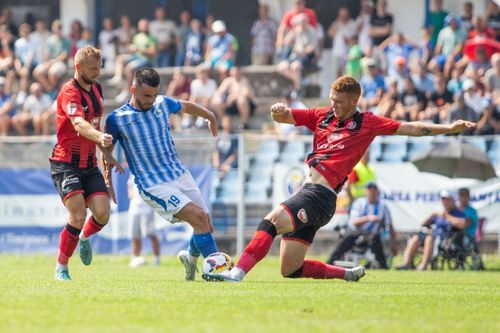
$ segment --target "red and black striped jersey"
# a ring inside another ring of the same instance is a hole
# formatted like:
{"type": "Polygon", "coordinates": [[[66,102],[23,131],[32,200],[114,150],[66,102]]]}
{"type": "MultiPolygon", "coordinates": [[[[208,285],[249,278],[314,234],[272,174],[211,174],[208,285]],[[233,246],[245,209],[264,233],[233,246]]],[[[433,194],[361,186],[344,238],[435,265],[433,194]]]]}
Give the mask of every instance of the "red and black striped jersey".
{"type": "Polygon", "coordinates": [[[374,138],[379,135],[393,135],[400,126],[400,122],[373,114],[356,112],[352,118],[342,121],[338,121],[331,107],[308,109],[292,109],[292,115],[297,126],[304,125],[314,132],[313,150],[306,158],[306,163],[322,174],[329,183],[331,187],[335,189],[345,182],[346,178],[360,159],[374,138]]]}
{"type": "Polygon", "coordinates": [[[57,98],[57,142],[54,148],[50,160],[69,163],[79,168],[88,168],[97,166],[96,159],[96,144],[92,141],[80,135],[74,128],[69,117],[81,116],[98,130],[100,130],[100,121],[104,110],[103,106],[102,89],[99,83],[92,84],[90,91],[84,90],[75,79],[71,79],[63,85],[57,98]]]}

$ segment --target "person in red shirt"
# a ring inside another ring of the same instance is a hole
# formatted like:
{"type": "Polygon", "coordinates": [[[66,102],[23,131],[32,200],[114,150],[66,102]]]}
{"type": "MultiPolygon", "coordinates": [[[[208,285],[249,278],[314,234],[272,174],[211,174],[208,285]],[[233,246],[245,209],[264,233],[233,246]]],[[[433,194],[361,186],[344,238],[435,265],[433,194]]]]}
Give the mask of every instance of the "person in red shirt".
{"type": "Polygon", "coordinates": [[[448,125],[431,124],[420,122],[400,122],[370,113],[359,113],[357,105],[361,92],[360,84],[352,77],[344,76],[339,78],[331,85],[330,98],[331,105],[322,108],[304,109],[291,109],[280,102],[271,106],[271,115],[276,122],[307,126],[314,133],[313,151],[305,158],[310,170],[304,186],[294,195],[273,209],[260,223],[251,241],[246,247],[235,268],[221,273],[211,273],[204,276],[207,281],[230,281],[239,282],[267,254],[276,235],[282,235],[280,251],[281,274],[288,278],[342,279],[350,281],[357,281],[366,274],[363,267],[348,269],[326,264],[319,261],[304,259],[318,229],[328,223],[334,215],[337,192],[341,189],[348,175],[373,140],[378,135],[394,135],[417,136],[458,133],[475,127],[475,123],[460,120],[448,125]]]}
{"type": "MultiPolygon", "coordinates": [[[[55,275],[57,280],[71,280],[68,269],[68,262],[78,244],[82,261],[86,265],[90,265],[92,258],[92,252],[88,238],[102,229],[107,224],[110,213],[110,205],[108,191],[102,175],[97,167],[96,158],[96,146],[102,149],[111,145],[113,139],[111,135],[100,131],[100,121],[104,110],[101,87],[95,80],[100,75],[101,61],[101,54],[99,50],[91,46],[85,46],[77,51],[74,58],[75,68],[75,74],[73,78],[63,85],[57,98],[57,141],[50,159],[51,173],[53,182],[69,214],[68,222],[61,232],[55,275]],[[85,223],[87,207],[91,210],[92,214],[85,223]]],[[[116,161],[107,156],[109,165],[115,165],[116,161]]]]}
{"type": "Polygon", "coordinates": [[[293,26],[293,19],[299,14],[303,13],[307,16],[308,20],[308,24],[315,29],[316,29],[318,23],[316,13],[312,9],[305,7],[305,0],[294,0],[294,8],[286,12],[283,17],[278,28],[276,42],[276,46],[279,50],[283,46],[283,42],[286,32],[292,30],[293,26]]]}

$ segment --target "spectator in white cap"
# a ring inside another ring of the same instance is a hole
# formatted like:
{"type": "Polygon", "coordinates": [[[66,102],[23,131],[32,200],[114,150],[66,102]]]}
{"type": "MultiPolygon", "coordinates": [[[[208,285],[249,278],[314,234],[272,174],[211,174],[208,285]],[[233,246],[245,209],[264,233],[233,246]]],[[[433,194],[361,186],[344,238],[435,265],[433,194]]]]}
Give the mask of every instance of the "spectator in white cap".
{"type": "Polygon", "coordinates": [[[213,22],[211,27],[214,34],[208,40],[205,61],[210,67],[217,70],[221,76],[221,79],[226,77],[229,69],[234,66],[235,52],[235,40],[234,36],[227,32],[226,24],[221,20],[217,20],[213,22]]]}

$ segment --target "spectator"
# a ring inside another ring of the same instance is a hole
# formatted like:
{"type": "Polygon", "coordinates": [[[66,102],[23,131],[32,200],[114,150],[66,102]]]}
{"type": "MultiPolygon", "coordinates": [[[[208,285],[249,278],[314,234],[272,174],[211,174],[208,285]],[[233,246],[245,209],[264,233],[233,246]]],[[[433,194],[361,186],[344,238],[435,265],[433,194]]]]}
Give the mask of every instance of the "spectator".
{"type": "Polygon", "coordinates": [[[116,29],[115,33],[118,40],[117,55],[129,53],[129,49],[135,35],[137,31],[132,25],[130,19],[128,15],[120,15],[120,26],[116,29]]]}
{"type": "Polygon", "coordinates": [[[364,54],[368,53],[370,49],[372,44],[372,40],[370,36],[370,24],[373,8],[373,4],[371,0],[362,0],[361,3],[360,12],[356,20],[356,33],[358,37],[358,42],[362,52],[364,54]]]}
{"type": "Polygon", "coordinates": [[[221,118],[226,114],[235,115],[235,114],[240,116],[240,127],[243,129],[248,129],[250,116],[252,115],[256,107],[254,100],[254,92],[250,83],[246,77],[242,75],[240,68],[236,67],[232,67],[230,72],[230,76],[222,81],[213,96],[213,104],[216,110],[217,115],[221,118]]]}
{"type": "Polygon", "coordinates": [[[436,246],[441,241],[450,235],[452,228],[460,229],[464,229],[466,224],[465,214],[456,207],[453,196],[448,191],[441,191],[440,196],[444,210],[441,212],[434,213],[425,220],[422,224],[424,230],[413,236],[408,242],[404,254],[403,264],[396,268],[402,270],[414,269],[413,261],[419,247],[423,245],[423,253],[421,262],[416,269],[421,271],[426,269],[433,255],[434,242],[437,241],[436,246]],[[436,226],[433,231],[431,229],[432,225],[436,226]]]}
{"type": "Polygon", "coordinates": [[[196,66],[202,63],[206,48],[206,35],[202,30],[202,26],[201,21],[197,19],[192,19],[190,25],[191,29],[187,36],[186,43],[186,50],[184,66],[196,66]]]}
{"type": "Polygon", "coordinates": [[[441,76],[436,79],[435,84],[435,91],[431,93],[431,94],[428,100],[427,107],[425,112],[420,114],[421,118],[420,120],[431,120],[432,122],[437,124],[444,123],[449,119],[449,107],[452,102],[453,104],[453,95],[447,88],[446,78],[443,76],[441,76]]]}
{"type": "Polygon", "coordinates": [[[12,98],[7,90],[5,85],[6,81],[4,77],[0,77],[0,136],[6,136],[10,128],[11,118],[15,112],[14,103],[12,98]]]}
{"type": "Polygon", "coordinates": [[[468,1],[463,4],[463,14],[460,19],[461,19],[463,30],[467,33],[472,30],[473,26],[472,19],[473,21],[474,13],[474,6],[472,2],[468,1]]]}
{"type": "Polygon", "coordinates": [[[175,66],[181,66],[185,65],[186,56],[187,48],[187,38],[191,31],[191,16],[189,12],[185,10],[182,10],[179,17],[180,24],[177,28],[176,37],[176,53],[175,66]]]}
{"type": "Polygon", "coordinates": [[[113,69],[115,64],[115,60],[117,53],[117,47],[118,35],[116,29],[115,31],[113,25],[113,21],[110,17],[105,17],[102,24],[103,28],[100,32],[98,38],[98,44],[102,54],[103,67],[107,69],[113,69]]]}
{"type": "Polygon", "coordinates": [[[180,68],[175,68],[172,79],[167,86],[166,95],[182,100],[189,100],[190,96],[190,90],[191,82],[186,76],[180,68]]]}
{"type": "Polygon", "coordinates": [[[49,96],[43,92],[42,86],[38,83],[31,83],[30,89],[30,93],[21,109],[12,118],[12,124],[19,135],[28,135],[28,127],[32,124],[34,135],[42,135],[42,128],[47,125],[42,124],[43,117],[46,112],[48,112],[53,102],[49,96]]]}
{"type": "Polygon", "coordinates": [[[348,231],[334,250],[326,263],[332,264],[341,257],[354,246],[356,241],[359,237],[364,236],[369,239],[370,247],[375,256],[380,268],[384,269],[388,268],[380,234],[384,228],[388,228],[394,254],[396,250],[395,243],[395,232],[392,225],[392,219],[388,207],[380,198],[378,187],[375,182],[368,182],[365,186],[365,196],[354,201],[350,211],[348,231]]]}
{"type": "Polygon", "coordinates": [[[495,0],[489,0],[487,9],[486,14],[486,19],[488,23],[488,26],[494,29],[497,42],[498,41],[500,41],[500,9],[495,0]]]}
{"type": "Polygon", "coordinates": [[[346,75],[353,77],[357,80],[361,79],[362,72],[362,68],[361,61],[363,57],[363,52],[361,47],[358,42],[358,36],[354,35],[350,41],[350,47],[346,59],[346,64],[345,69],[346,75]]]}
{"type": "Polygon", "coordinates": [[[482,114],[485,100],[477,90],[476,84],[472,79],[468,78],[469,79],[464,80],[462,85],[462,89],[464,93],[464,97],[465,101],[470,107],[474,109],[476,113],[480,116],[482,114]]]}
{"type": "Polygon", "coordinates": [[[234,44],[235,39],[233,35],[227,32],[226,24],[222,21],[218,20],[213,23],[211,27],[214,34],[208,39],[205,61],[210,67],[218,71],[221,79],[225,78],[229,69],[234,66],[235,53],[234,44]]]}
{"type": "Polygon", "coordinates": [[[306,15],[308,25],[315,29],[318,24],[316,13],[312,9],[305,7],[305,0],[294,0],[294,8],[293,8],[285,13],[278,28],[277,34],[276,45],[278,52],[283,54],[279,58],[284,58],[288,55],[286,50],[286,46],[284,44],[284,40],[287,32],[293,29],[296,16],[303,14],[306,15]],[[284,52],[283,47],[285,50],[284,52]]]}
{"type": "Polygon", "coordinates": [[[137,187],[134,183],[134,176],[131,174],[127,183],[128,187],[129,203],[128,218],[130,234],[132,242],[132,256],[129,265],[130,267],[134,268],[142,266],[147,263],[145,257],[141,256],[142,244],[142,240],[143,236],[147,236],[150,239],[153,251],[154,258],[153,263],[156,267],[160,265],[160,243],[157,234],[154,222],[154,212],[152,208],[144,202],[140,195],[137,187]]]}
{"type": "Polygon", "coordinates": [[[434,45],[431,38],[431,34],[429,28],[422,28],[421,30],[420,39],[418,44],[417,55],[420,63],[426,65],[429,61],[433,55],[434,45]]]}
{"type": "MultiPolygon", "coordinates": [[[[394,119],[398,119],[400,117],[401,111],[395,107],[399,106],[397,104],[400,94],[398,91],[398,82],[395,78],[391,78],[387,80],[387,90],[382,96],[378,105],[377,110],[378,114],[388,118],[394,119]]],[[[381,156],[376,159],[380,160],[381,156]]],[[[384,144],[381,145],[384,147],[384,144]]]]}
{"type": "Polygon", "coordinates": [[[18,30],[12,19],[12,11],[11,9],[7,7],[8,8],[3,8],[0,15],[0,25],[5,25],[6,27],[10,32],[13,36],[18,36],[16,35],[18,31],[18,30]]]}
{"type": "Polygon", "coordinates": [[[332,58],[333,62],[332,67],[334,74],[338,77],[344,73],[346,57],[347,57],[349,50],[350,39],[356,34],[356,23],[351,19],[348,7],[341,7],[338,11],[337,17],[331,24],[328,30],[328,37],[333,38],[332,43],[332,58]]]}
{"type": "Polygon", "coordinates": [[[205,34],[207,38],[207,41],[212,35],[213,37],[214,33],[212,29],[212,25],[215,21],[215,18],[213,14],[210,13],[206,15],[205,22],[205,34]]]}
{"type": "Polygon", "coordinates": [[[418,121],[420,112],[423,112],[425,104],[426,99],[424,93],[416,89],[415,85],[410,77],[406,77],[404,80],[404,84],[402,92],[399,94],[398,99],[397,107],[398,111],[397,114],[396,119],[406,121],[418,121]]]}
{"type": "Polygon", "coordinates": [[[366,186],[368,183],[376,181],[376,175],[375,170],[369,162],[369,149],[367,149],[363,155],[361,159],[355,166],[351,172],[348,176],[347,183],[347,193],[349,197],[351,203],[358,199],[365,197],[366,186]]]}
{"type": "Polygon", "coordinates": [[[491,58],[491,69],[488,70],[485,75],[485,80],[486,87],[488,92],[491,93],[494,91],[499,91],[500,89],[500,53],[495,53],[491,58]]]}
{"type": "Polygon", "coordinates": [[[387,66],[387,73],[390,77],[396,75],[398,63],[395,60],[401,57],[404,59],[405,65],[409,62],[412,52],[418,48],[418,45],[405,37],[402,32],[398,32],[393,35],[384,41],[379,45],[379,49],[384,53],[387,66]]]}
{"type": "Polygon", "coordinates": [[[379,73],[374,60],[370,58],[365,62],[368,67],[368,73],[361,78],[360,84],[362,88],[362,95],[359,103],[362,111],[369,111],[373,112],[380,101],[384,92],[385,88],[385,84],[383,76],[379,73]]]}
{"type": "MultiPolygon", "coordinates": [[[[208,109],[211,107],[212,97],[217,89],[217,85],[215,81],[209,77],[209,68],[202,64],[196,67],[196,78],[191,82],[190,93],[191,91],[190,101],[200,105],[208,109]]],[[[187,115],[183,115],[182,127],[187,128],[191,126],[191,118],[187,115]]],[[[195,125],[198,127],[202,127],[204,123],[201,117],[195,120],[195,125]]]]}
{"type": "Polygon", "coordinates": [[[47,40],[49,38],[50,34],[46,27],[46,22],[42,19],[37,19],[35,25],[35,31],[31,32],[30,36],[29,38],[35,49],[34,54],[34,63],[39,64],[44,61],[44,54],[46,46],[47,40]]]}
{"type": "Polygon", "coordinates": [[[462,92],[462,87],[463,81],[465,78],[463,74],[464,74],[464,68],[462,67],[456,66],[452,69],[451,76],[451,77],[447,84],[447,87],[449,91],[453,94],[457,93],[462,92]]]}
{"type": "MultiPolygon", "coordinates": [[[[448,121],[450,123],[456,120],[461,119],[473,122],[477,122],[478,118],[479,118],[475,110],[468,105],[465,100],[463,92],[459,92],[455,94],[455,102],[452,106],[450,110],[450,117],[448,121]]],[[[462,134],[469,135],[474,134],[475,130],[470,130],[462,134]]]]}
{"type": "Polygon", "coordinates": [[[74,59],[74,56],[79,48],[79,42],[82,38],[83,31],[84,29],[83,25],[81,21],[77,19],[76,19],[71,22],[70,29],[69,37],[70,43],[70,48],[69,55],[70,59],[74,59]]]}
{"type": "Polygon", "coordinates": [[[273,19],[269,17],[269,9],[268,5],[262,4],[259,7],[259,19],[254,22],[251,29],[252,45],[252,51],[251,49],[252,56],[251,65],[268,65],[272,64],[275,51],[276,38],[278,26],[277,22],[273,19]]]}
{"type": "Polygon", "coordinates": [[[229,171],[238,167],[238,138],[235,134],[233,124],[230,116],[224,115],[221,121],[222,130],[217,139],[216,144],[216,148],[213,153],[212,160],[214,169],[218,171],[221,178],[229,171]]]}
{"type": "Polygon", "coordinates": [[[427,72],[427,69],[424,63],[417,62],[414,67],[414,71],[411,76],[412,79],[415,85],[416,89],[422,92],[426,95],[430,95],[434,90],[435,83],[434,82],[434,78],[431,74],[427,72]]]}
{"type": "Polygon", "coordinates": [[[52,33],[47,40],[46,46],[46,50],[43,62],[35,67],[33,74],[34,78],[40,83],[45,91],[52,91],[57,85],[63,76],[63,75],[67,74],[67,62],[70,50],[71,43],[67,38],[63,36],[62,29],[62,23],[58,20],[54,20],[52,24],[52,33]]]}
{"type": "Polygon", "coordinates": [[[131,85],[135,71],[144,67],[153,66],[157,52],[157,41],[155,37],[149,33],[149,23],[147,19],[141,19],[138,23],[138,33],[134,36],[132,44],[129,48],[130,54],[122,54],[117,57],[114,77],[107,82],[112,85],[119,85],[122,81],[123,72],[125,72],[126,80],[126,85],[119,95],[115,97],[115,101],[119,103],[124,103],[130,95],[128,89],[131,85]]]}
{"type": "Polygon", "coordinates": [[[448,77],[456,61],[458,61],[462,54],[464,43],[466,37],[463,31],[461,30],[459,18],[453,14],[448,14],[445,19],[445,27],[439,33],[435,50],[436,57],[434,61],[440,64],[444,63],[444,74],[448,77]]]}
{"type": "Polygon", "coordinates": [[[290,46],[291,52],[287,59],[278,64],[278,70],[282,75],[291,80],[293,83],[294,94],[298,96],[301,92],[302,80],[302,69],[311,67],[315,64],[317,48],[317,36],[314,30],[308,24],[308,17],[304,14],[300,14],[295,17],[295,24],[293,29],[287,33],[283,41],[284,45],[290,46]]]}
{"type": "MultiPolygon", "coordinates": [[[[156,39],[157,43],[156,60],[152,63],[156,66],[161,67],[168,67],[173,65],[175,57],[177,33],[177,28],[175,22],[167,18],[166,10],[162,5],[155,8],[155,19],[149,23],[149,33],[156,39]]],[[[139,30],[141,32],[140,27],[139,30]]]]}
{"type": "Polygon", "coordinates": [[[439,33],[443,29],[446,16],[448,15],[448,12],[444,11],[443,6],[443,0],[434,0],[434,4],[433,9],[429,14],[428,19],[428,23],[431,29],[432,34],[431,39],[433,45],[436,45],[439,33]]]}
{"type": "Polygon", "coordinates": [[[485,18],[484,18],[480,16],[477,16],[473,18],[473,23],[472,27],[470,31],[465,31],[467,34],[467,39],[482,38],[488,38],[495,39],[495,32],[493,28],[489,26],[485,18]]]}
{"type": "Polygon", "coordinates": [[[16,104],[20,105],[23,104],[26,97],[28,86],[28,82],[31,76],[33,69],[37,65],[34,59],[35,51],[35,47],[30,38],[31,27],[28,23],[24,23],[19,26],[19,37],[15,43],[15,57],[14,66],[17,76],[20,77],[20,85],[16,100],[16,104]]]}
{"type": "MultiPolygon", "coordinates": [[[[407,66],[407,62],[405,58],[401,56],[399,56],[394,59],[394,66],[395,68],[393,73],[386,77],[386,81],[392,80],[397,82],[398,88],[398,93],[402,93],[404,89],[405,79],[409,76],[409,72],[407,66]]],[[[388,85],[387,82],[386,85],[388,85]]]]}
{"type": "Polygon", "coordinates": [[[378,0],[376,4],[376,11],[372,14],[370,22],[370,36],[372,40],[374,46],[378,46],[392,34],[393,24],[393,16],[386,11],[387,4],[387,0],[378,0]]]}
{"type": "Polygon", "coordinates": [[[458,208],[464,212],[466,221],[466,226],[464,230],[465,236],[463,242],[464,248],[471,248],[473,252],[472,259],[472,269],[477,270],[484,268],[482,262],[479,251],[479,247],[476,241],[476,236],[478,225],[479,220],[477,211],[470,204],[470,190],[467,188],[460,188],[458,191],[458,208]]]}

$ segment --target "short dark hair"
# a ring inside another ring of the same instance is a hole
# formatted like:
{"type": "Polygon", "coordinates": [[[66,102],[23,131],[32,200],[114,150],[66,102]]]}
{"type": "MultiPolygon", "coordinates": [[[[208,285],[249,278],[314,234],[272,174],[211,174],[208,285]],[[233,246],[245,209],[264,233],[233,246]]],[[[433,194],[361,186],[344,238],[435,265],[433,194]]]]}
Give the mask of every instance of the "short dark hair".
{"type": "Polygon", "coordinates": [[[134,84],[136,85],[140,85],[145,84],[152,87],[156,87],[159,86],[160,82],[160,77],[157,71],[152,68],[143,68],[136,71],[134,77],[134,84]]]}
{"type": "Polygon", "coordinates": [[[470,190],[467,188],[461,188],[459,189],[458,190],[458,194],[460,195],[464,195],[464,194],[468,196],[469,198],[470,196],[470,190]]]}

